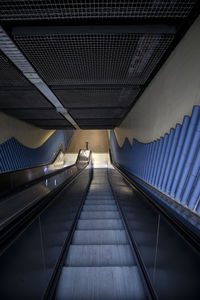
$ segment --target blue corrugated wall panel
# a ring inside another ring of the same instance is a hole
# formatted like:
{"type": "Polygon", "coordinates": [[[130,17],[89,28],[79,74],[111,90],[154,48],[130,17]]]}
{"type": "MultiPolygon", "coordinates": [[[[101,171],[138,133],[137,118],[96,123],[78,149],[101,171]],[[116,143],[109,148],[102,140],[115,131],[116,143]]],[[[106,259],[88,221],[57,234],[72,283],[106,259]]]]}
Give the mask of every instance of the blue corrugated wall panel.
{"type": "Polygon", "coordinates": [[[167,133],[165,136],[164,144],[163,149],[161,162],[158,176],[157,183],[157,187],[160,189],[163,178],[165,168],[166,168],[167,159],[169,154],[169,146],[170,144],[172,134],[173,136],[173,131],[171,128],[169,136],[167,133]]]}
{"type": "Polygon", "coordinates": [[[184,119],[183,124],[182,123],[180,134],[178,139],[177,144],[172,162],[170,171],[167,183],[166,190],[167,194],[172,195],[172,186],[173,182],[175,179],[176,175],[176,171],[178,164],[179,159],[182,149],[184,141],[187,131],[190,119],[187,115],[184,119]]]}
{"type": "Polygon", "coordinates": [[[51,136],[42,146],[35,149],[29,148],[24,146],[20,143],[14,138],[12,138],[5,142],[0,145],[0,173],[17,170],[19,169],[28,168],[36,166],[50,162],[54,155],[57,151],[60,145],[62,145],[65,152],[71,138],[73,134],[73,130],[64,131],[62,130],[56,130],[51,136]]]}
{"type": "Polygon", "coordinates": [[[185,156],[186,157],[190,147],[191,147],[193,135],[195,131],[196,125],[197,127],[197,122],[199,115],[199,107],[195,107],[193,110],[193,112],[189,122],[188,128],[186,131],[182,146],[179,154],[177,166],[173,182],[171,190],[171,196],[174,198],[176,198],[176,194],[177,186],[182,175],[182,171],[185,160],[185,156]]]}
{"type": "MultiPolygon", "coordinates": [[[[192,187],[195,186],[195,181],[196,183],[198,176],[199,171],[200,173],[200,143],[198,146],[198,149],[196,157],[194,157],[194,163],[191,164],[191,173],[188,179],[188,182],[186,186],[185,184],[185,189],[183,190],[183,194],[181,198],[181,201],[184,205],[192,201],[189,198],[191,191],[192,187]]],[[[189,204],[192,206],[192,203],[189,204]]]]}
{"type": "Polygon", "coordinates": [[[111,131],[110,144],[113,155],[113,159],[120,165],[127,170],[163,192],[175,200],[181,203],[197,213],[200,213],[200,106],[194,106],[191,116],[185,116],[182,124],[177,124],[175,129],[171,128],[169,134],[167,133],[159,139],[146,144],[133,140],[132,147],[127,138],[126,139],[122,147],[119,147],[113,131],[111,131]]]}
{"type": "Polygon", "coordinates": [[[200,117],[198,121],[198,122],[194,128],[193,131],[192,135],[191,140],[187,145],[187,149],[183,153],[181,157],[182,159],[182,166],[180,163],[180,170],[179,181],[177,187],[175,198],[179,201],[181,200],[181,195],[187,179],[188,175],[191,172],[191,168],[194,157],[196,163],[196,158],[195,156],[199,147],[200,135],[200,117]]]}
{"type": "Polygon", "coordinates": [[[174,137],[175,131],[174,129],[170,129],[170,132],[169,137],[167,143],[166,149],[166,153],[164,155],[164,159],[162,168],[161,173],[159,180],[158,187],[159,189],[163,189],[164,184],[167,171],[167,170],[169,163],[170,153],[172,148],[172,144],[174,137]]]}

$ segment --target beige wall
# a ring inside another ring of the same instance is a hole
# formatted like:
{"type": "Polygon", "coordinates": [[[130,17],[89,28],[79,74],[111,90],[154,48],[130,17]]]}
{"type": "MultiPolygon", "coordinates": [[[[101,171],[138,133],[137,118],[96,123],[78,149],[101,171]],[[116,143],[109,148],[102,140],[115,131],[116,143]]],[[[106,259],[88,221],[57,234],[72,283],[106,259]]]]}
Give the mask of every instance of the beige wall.
{"type": "Polygon", "coordinates": [[[152,81],[138,101],[123,122],[120,127],[115,129],[115,131],[119,144],[122,145],[126,136],[127,136],[132,144],[133,137],[142,142],[149,142],[162,136],[178,123],[182,123],[183,115],[190,115],[193,107],[193,105],[200,105],[200,16],[189,30],[152,81]]]}
{"type": "Polygon", "coordinates": [[[0,144],[4,142],[13,137],[16,139],[22,144],[27,147],[32,148],[36,148],[42,145],[51,135],[54,131],[52,130],[44,130],[21,121],[16,119],[1,112],[0,113],[0,144]]]}
{"type": "Polygon", "coordinates": [[[85,149],[86,145],[85,142],[88,141],[89,148],[92,152],[99,153],[105,153],[109,151],[109,146],[108,135],[107,130],[76,130],[72,138],[68,148],[66,152],[73,153],[78,153],[79,149],[85,149]]]}

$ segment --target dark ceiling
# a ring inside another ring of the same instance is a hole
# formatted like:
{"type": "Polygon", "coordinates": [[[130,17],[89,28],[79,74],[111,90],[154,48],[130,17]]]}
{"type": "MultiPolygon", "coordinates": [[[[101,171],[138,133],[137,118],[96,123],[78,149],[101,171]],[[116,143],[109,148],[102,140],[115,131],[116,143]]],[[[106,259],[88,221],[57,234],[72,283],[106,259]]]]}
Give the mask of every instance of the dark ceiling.
{"type": "MultiPolygon", "coordinates": [[[[1,25],[5,29],[17,46],[23,53],[39,75],[46,83],[79,126],[84,129],[111,128],[118,126],[139,97],[195,17],[197,8],[197,1],[163,0],[137,1],[91,1],[65,1],[61,0],[33,1],[25,0],[21,1],[6,1],[0,0],[0,17],[1,25]]],[[[73,127],[55,108],[23,75],[9,60],[4,54],[0,52],[0,109],[4,112],[43,128],[68,129],[73,127]]]]}

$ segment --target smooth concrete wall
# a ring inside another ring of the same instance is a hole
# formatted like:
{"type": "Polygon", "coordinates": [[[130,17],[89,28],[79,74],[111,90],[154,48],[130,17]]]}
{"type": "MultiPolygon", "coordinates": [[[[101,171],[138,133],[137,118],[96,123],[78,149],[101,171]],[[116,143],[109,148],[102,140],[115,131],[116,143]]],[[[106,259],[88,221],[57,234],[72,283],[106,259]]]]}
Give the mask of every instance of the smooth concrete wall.
{"type": "Polygon", "coordinates": [[[120,126],[114,130],[120,147],[123,143],[126,136],[132,144],[133,138],[134,138],[141,142],[150,142],[162,136],[178,123],[182,123],[184,115],[191,115],[192,109],[194,105],[200,105],[200,16],[191,27],[173,52],[152,81],[120,126]]]}
{"type": "Polygon", "coordinates": [[[14,137],[15,139],[23,145],[30,148],[37,148],[41,146],[54,132],[54,130],[45,130],[31,125],[25,122],[23,122],[17,119],[0,112],[0,144],[1,144],[14,137]]]}

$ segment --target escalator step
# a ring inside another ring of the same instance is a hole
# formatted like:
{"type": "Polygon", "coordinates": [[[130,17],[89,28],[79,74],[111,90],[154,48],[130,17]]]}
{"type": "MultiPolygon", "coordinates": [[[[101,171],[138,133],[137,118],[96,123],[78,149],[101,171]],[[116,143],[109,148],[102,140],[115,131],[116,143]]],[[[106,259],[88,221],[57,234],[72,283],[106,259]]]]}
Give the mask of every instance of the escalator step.
{"type": "Polygon", "coordinates": [[[95,195],[90,196],[88,195],[86,199],[87,200],[114,200],[114,199],[113,195],[107,196],[102,195],[98,195],[94,196],[95,195]]]}
{"type": "Polygon", "coordinates": [[[85,201],[85,204],[95,204],[93,205],[99,204],[97,205],[102,204],[112,204],[110,205],[115,204],[115,200],[99,200],[101,199],[95,200],[93,199],[89,199],[85,201]]]}
{"type": "Polygon", "coordinates": [[[83,211],[80,216],[80,219],[86,220],[87,219],[120,219],[120,216],[118,212],[116,211],[97,211],[93,212],[89,211],[83,211]]]}
{"type": "Polygon", "coordinates": [[[106,189],[111,190],[111,188],[109,184],[105,183],[100,183],[102,184],[98,183],[93,183],[90,185],[90,190],[92,188],[96,189],[94,188],[97,188],[105,190],[106,189]]]}
{"type": "Polygon", "coordinates": [[[102,185],[91,185],[89,189],[90,193],[92,191],[96,192],[96,191],[111,192],[111,190],[110,186],[102,185]]]}
{"type": "Polygon", "coordinates": [[[104,230],[116,230],[124,229],[122,222],[120,219],[99,219],[95,220],[79,220],[77,225],[77,229],[88,230],[99,230],[97,229],[104,230]]]}
{"type": "Polygon", "coordinates": [[[103,300],[101,299],[117,300],[134,299],[138,300],[147,299],[146,295],[144,294],[144,290],[137,267],[133,266],[129,267],[125,266],[126,267],[63,267],[58,286],[55,298],[57,300],[65,300],[69,299],[71,300],[88,299],[103,300]]]}
{"type": "Polygon", "coordinates": [[[85,245],[100,245],[111,244],[109,245],[116,244],[128,244],[128,242],[125,230],[76,230],[73,237],[72,244],[85,245]]]}
{"type": "Polygon", "coordinates": [[[110,189],[98,188],[90,188],[88,193],[90,194],[93,193],[107,193],[105,194],[109,193],[107,194],[111,193],[111,190],[110,189]]]}
{"type": "Polygon", "coordinates": [[[98,195],[99,196],[113,196],[112,192],[103,192],[102,190],[98,192],[96,191],[92,191],[90,192],[89,190],[87,198],[89,195],[90,197],[93,196],[94,197],[98,195]]]}
{"type": "Polygon", "coordinates": [[[83,211],[117,211],[118,209],[116,205],[117,204],[111,205],[97,205],[87,204],[83,206],[83,211]]]}
{"type": "Polygon", "coordinates": [[[91,185],[95,184],[94,185],[98,184],[99,185],[106,185],[107,187],[107,182],[108,184],[107,180],[106,180],[103,178],[102,178],[98,180],[97,179],[93,180],[91,184],[91,185]]]}
{"type": "Polygon", "coordinates": [[[131,250],[129,245],[71,245],[65,262],[65,266],[122,266],[130,266],[135,264],[131,250]]]}

